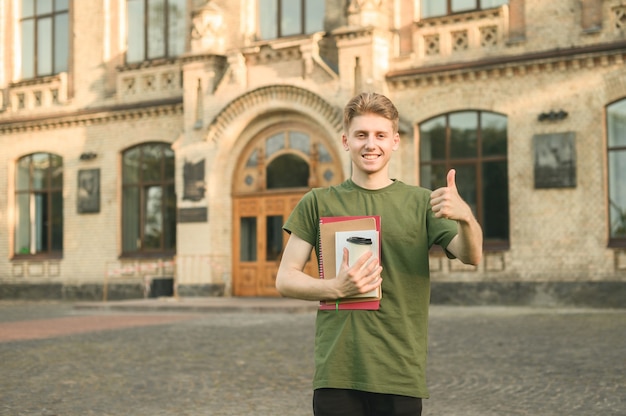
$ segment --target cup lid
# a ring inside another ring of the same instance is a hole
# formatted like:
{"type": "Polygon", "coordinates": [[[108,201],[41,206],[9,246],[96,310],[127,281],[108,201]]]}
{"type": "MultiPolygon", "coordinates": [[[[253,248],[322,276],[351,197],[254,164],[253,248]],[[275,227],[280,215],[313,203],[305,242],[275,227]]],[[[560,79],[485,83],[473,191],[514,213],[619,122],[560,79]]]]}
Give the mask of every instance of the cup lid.
{"type": "Polygon", "coordinates": [[[355,236],[354,236],[347,238],[347,241],[354,244],[365,245],[370,245],[372,244],[372,240],[371,238],[367,238],[355,236]]]}

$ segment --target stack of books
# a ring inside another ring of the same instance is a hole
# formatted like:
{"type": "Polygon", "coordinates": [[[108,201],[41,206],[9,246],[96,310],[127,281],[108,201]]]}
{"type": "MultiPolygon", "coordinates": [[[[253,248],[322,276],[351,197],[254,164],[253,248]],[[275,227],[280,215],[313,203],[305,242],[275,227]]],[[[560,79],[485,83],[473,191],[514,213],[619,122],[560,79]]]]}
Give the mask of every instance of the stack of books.
{"type": "MultiPolygon", "coordinates": [[[[352,255],[348,259],[351,266],[367,249],[372,251],[376,259],[380,260],[380,233],[381,229],[380,216],[340,216],[336,217],[320,217],[319,270],[320,278],[327,279],[335,278],[340,269],[343,258],[343,249],[347,247],[352,255]]],[[[369,292],[333,301],[320,301],[320,309],[327,310],[379,310],[383,290],[379,287],[369,292]]]]}

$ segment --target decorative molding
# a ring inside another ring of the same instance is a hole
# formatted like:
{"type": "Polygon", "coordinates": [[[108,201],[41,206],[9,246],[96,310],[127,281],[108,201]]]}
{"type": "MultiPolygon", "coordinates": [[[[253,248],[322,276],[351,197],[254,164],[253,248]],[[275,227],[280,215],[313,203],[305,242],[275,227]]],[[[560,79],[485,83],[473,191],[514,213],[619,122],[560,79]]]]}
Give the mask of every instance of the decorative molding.
{"type": "Polygon", "coordinates": [[[68,103],[68,74],[64,72],[52,76],[40,77],[21,81],[9,84],[5,92],[7,101],[0,106],[0,111],[7,111],[11,114],[28,114],[34,111],[47,111],[51,109],[60,108],[68,103]]]}
{"type": "Polygon", "coordinates": [[[504,14],[505,6],[501,6],[497,8],[473,11],[464,13],[458,13],[447,15],[425,18],[414,22],[414,26],[418,28],[441,26],[449,26],[455,24],[469,22],[486,19],[501,18],[504,14]]]}
{"type": "Polygon", "coordinates": [[[386,77],[391,90],[397,90],[446,84],[457,82],[468,82],[479,80],[520,77],[529,74],[586,70],[616,66],[623,66],[626,56],[626,42],[618,42],[614,44],[551,51],[513,56],[505,56],[468,62],[416,67],[408,69],[389,72],[386,77]]]}
{"type": "Polygon", "coordinates": [[[206,135],[206,140],[209,141],[219,142],[226,128],[231,125],[233,120],[239,117],[244,113],[252,108],[261,108],[266,107],[268,103],[278,100],[301,104],[316,112],[329,121],[337,131],[341,131],[342,125],[342,115],[341,111],[313,92],[298,87],[287,85],[276,85],[258,88],[242,95],[229,103],[214,119],[209,126],[206,135]]]}
{"type": "Polygon", "coordinates": [[[346,41],[351,41],[357,39],[369,37],[373,36],[376,28],[372,26],[366,27],[343,27],[332,31],[332,35],[337,42],[346,41]]]}
{"type": "Polygon", "coordinates": [[[131,121],[146,118],[151,118],[183,114],[183,108],[182,97],[177,99],[166,101],[160,101],[156,103],[142,103],[139,105],[111,107],[76,112],[68,114],[56,115],[39,118],[25,118],[18,120],[14,119],[5,123],[0,122],[0,134],[8,134],[47,130],[61,128],[68,128],[101,124],[110,122],[131,121]]]}

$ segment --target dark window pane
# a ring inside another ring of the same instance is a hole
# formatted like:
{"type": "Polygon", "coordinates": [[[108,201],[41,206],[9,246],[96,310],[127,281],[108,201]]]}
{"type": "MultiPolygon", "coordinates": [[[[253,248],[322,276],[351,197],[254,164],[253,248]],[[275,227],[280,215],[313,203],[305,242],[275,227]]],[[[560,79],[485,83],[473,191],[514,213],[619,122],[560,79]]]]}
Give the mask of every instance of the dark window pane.
{"type": "MultiPolygon", "coordinates": [[[[471,208],[474,214],[477,215],[477,169],[475,164],[465,165],[455,166],[456,174],[455,178],[457,187],[459,194],[471,208]]],[[[446,171],[446,180],[443,186],[447,186],[447,176],[448,172],[446,171]]]]}
{"type": "Polygon", "coordinates": [[[445,159],[446,155],[446,121],[445,117],[441,116],[428,121],[420,125],[420,157],[422,161],[441,160],[445,159]]]}
{"type": "Polygon", "coordinates": [[[55,0],[54,3],[54,10],[57,11],[63,11],[68,10],[69,6],[69,0],[55,0]]]}
{"type": "Polygon", "coordinates": [[[159,181],[162,177],[162,145],[156,144],[142,146],[142,180],[145,182],[159,181]]]}
{"type": "Polygon", "coordinates": [[[35,12],[34,7],[34,0],[22,0],[21,15],[22,18],[33,17],[35,12]]]}
{"type": "Polygon", "coordinates": [[[306,154],[310,154],[310,148],[311,146],[310,141],[310,137],[305,133],[295,131],[291,131],[288,135],[289,139],[289,147],[292,149],[298,150],[306,154]]]}
{"type": "Polygon", "coordinates": [[[30,193],[20,193],[16,195],[16,222],[14,250],[16,254],[30,254],[30,193]]]}
{"type": "Polygon", "coordinates": [[[176,246],[176,203],[175,186],[172,184],[165,188],[166,193],[164,197],[164,202],[166,205],[164,212],[164,249],[174,249],[176,246]]]}
{"type": "Polygon", "coordinates": [[[30,208],[34,209],[34,214],[35,244],[35,252],[37,253],[47,251],[49,250],[48,242],[49,228],[48,193],[34,193],[34,206],[30,208]]]}
{"type": "Polygon", "coordinates": [[[607,107],[608,135],[608,148],[626,146],[626,100],[620,101],[607,107]]]}
{"type": "Polygon", "coordinates": [[[277,37],[278,20],[278,0],[258,0],[259,31],[260,39],[272,39],[277,37]]]}
{"type": "Polygon", "coordinates": [[[500,162],[491,162],[483,164],[483,203],[484,207],[483,224],[483,230],[485,239],[492,239],[507,240],[509,237],[509,214],[508,183],[507,164],[504,160],[500,162]]]}
{"type": "Polygon", "coordinates": [[[50,155],[50,187],[54,189],[61,189],[63,185],[63,174],[62,157],[55,155],[50,155]]]}
{"type": "Polygon", "coordinates": [[[145,34],[144,30],[145,26],[145,17],[144,0],[127,0],[127,16],[128,22],[127,37],[127,49],[126,56],[127,62],[142,62],[145,58],[145,34]]]}
{"type": "Polygon", "coordinates": [[[55,15],[54,52],[54,73],[64,72],[68,70],[69,42],[69,29],[68,14],[66,13],[55,15]]]}
{"type": "Polygon", "coordinates": [[[305,33],[312,33],[322,31],[324,30],[324,19],[325,15],[324,2],[317,0],[306,0],[305,22],[305,33]]]}
{"type": "Polygon", "coordinates": [[[283,229],[282,231],[283,220],[283,216],[266,216],[266,245],[267,249],[266,256],[266,261],[273,261],[278,260],[282,251],[283,239],[283,229]]]}
{"type": "Polygon", "coordinates": [[[256,167],[258,164],[258,149],[254,149],[251,154],[249,158],[246,163],[246,167],[256,167]]]}
{"type": "Polygon", "coordinates": [[[135,186],[130,187],[124,187],[122,198],[122,239],[123,251],[127,252],[131,251],[135,251],[139,249],[140,236],[139,231],[140,227],[139,208],[140,204],[139,195],[139,188],[135,186]]]}
{"type": "Polygon", "coordinates": [[[27,156],[20,159],[17,164],[16,171],[16,191],[28,191],[30,188],[30,177],[31,157],[27,156]]]}
{"type": "Polygon", "coordinates": [[[147,249],[157,249],[161,248],[161,241],[163,230],[163,212],[162,210],[163,194],[161,186],[150,186],[145,189],[143,214],[144,218],[144,243],[142,248],[147,249]]]}
{"type": "Polygon", "coordinates": [[[451,158],[472,158],[477,156],[477,139],[478,117],[478,113],[473,112],[452,113],[449,117],[451,139],[450,150],[451,158]]]}
{"type": "Polygon", "coordinates": [[[168,6],[169,8],[168,21],[169,25],[168,32],[168,56],[177,56],[184,53],[186,32],[185,34],[185,6],[186,0],[169,0],[168,6]]]}
{"type": "Polygon", "coordinates": [[[328,150],[324,145],[323,143],[317,143],[318,158],[319,162],[325,163],[329,163],[333,160],[328,150]]]}
{"type": "Polygon", "coordinates": [[[609,151],[609,190],[610,232],[612,238],[626,238],[626,150],[619,151],[609,151]]]}
{"type": "Polygon", "coordinates": [[[21,27],[21,42],[22,63],[21,74],[22,78],[33,78],[35,75],[35,43],[34,20],[27,20],[22,22],[21,27]]]}
{"type": "Polygon", "coordinates": [[[52,18],[43,18],[38,20],[37,27],[37,76],[52,74],[52,51],[53,47],[52,24],[52,18]]]}
{"type": "Polygon", "coordinates": [[[452,10],[452,12],[459,12],[468,10],[472,10],[477,8],[477,0],[452,0],[451,4],[452,10]]]}
{"type": "Polygon", "coordinates": [[[42,153],[38,153],[31,156],[32,164],[32,189],[40,190],[48,188],[48,176],[50,163],[50,159],[48,154],[42,153]]]}
{"type": "Polygon", "coordinates": [[[609,199],[609,218],[610,238],[626,239],[626,99],[608,106],[607,111],[608,143],[608,177],[609,199]]]}
{"type": "Polygon", "coordinates": [[[257,254],[256,250],[257,242],[257,221],[256,217],[242,217],[240,220],[240,232],[241,236],[240,245],[240,261],[245,262],[253,262],[257,260],[257,254]]]}
{"type": "Polygon", "coordinates": [[[37,0],[36,3],[36,11],[38,15],[47,14],[52,12],[53,8],[53,0],[37,0]]]}
{"type": "Polygon", "coordinates": [[[281,23],[281,36],[289,36],[303,33],[303,30],[301,22],[302,16],[302,11],[301,2],[298,0],[293,0],[289,1],[283,1],[281,5],[282,6],[281,23]]]}
{"type": "Polygon", "coordinates": [[[63,209],[62,192],[53,192],[51,195],[51,213],[50,217],[51,223],[51,249],[54,251],[62,251],[63,247],[63,209]]]}
{"type": "Polygon", "coordinates": [[[481,113],[482,154],[484,156],[507,156],[507,122],[506,117],[492,113],[481,113]]]}
{"type": "Polygon", "coordinates": [[[175,172],[175,158],[174,151],[170,147],[166,146],[162,146],[162,150],[164,158],[164,164],[165,168],[164,175],[164,180],[170,180],[168,179],[174,180],[175,172]]]}
{"type": "Polygon", "coordinates": [[[421,0],[421,17],[424,18],[438,16],[447,15],[447,5],[445,0],[421,0]]]}
{"type": "Polygon", "coordinates": [[[140,153],[140,149],[141,148],[137,147],[132,149],[125,152],[123,158],[123,184],[135,184],[139,182],[139,173],[140,153]]]}
{"type": "Polygon", "coordinates": [[[270,137],[266,140],[265,149],[265,156],[269,158],[275,153],[285,148],[285,133],[281,132],[270,137]]]}
{"type": "Polygon", "coordinates": [[[165,56],[165,7],[164,0],[148,0],[148,53],[147,58],[150,59],[157,58],[165,56]]]}
{"type": "Polygon", "coordinates": [[[302,187],[308,187],[309,169],[307,162],[293,154],[285,154],[274,159],[267,167],[267,189],[302,187]]]}
{"type": "Polygon", "coordinates": [[[426,165],[422,167],[421,172],[421,186],[428,189],[433,190],[441,187],[446,186],[447,174],[446,166],[442,164],[435,165],[426,165]]]}
{"type": "Polygon", "coordinates": [[[508,0],[481,0],[481,9],[491,8],[500,6],[508,3],[508,0]]]}

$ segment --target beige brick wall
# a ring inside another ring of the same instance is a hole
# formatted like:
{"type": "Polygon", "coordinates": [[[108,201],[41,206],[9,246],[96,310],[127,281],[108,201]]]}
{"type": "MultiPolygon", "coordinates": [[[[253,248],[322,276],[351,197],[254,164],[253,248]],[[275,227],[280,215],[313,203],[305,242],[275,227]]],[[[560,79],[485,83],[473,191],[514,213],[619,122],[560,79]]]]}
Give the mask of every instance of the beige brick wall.
{"type": "MultiPolygon", "coordinates": [[[[339,38],[338,75],[332,72],[318,53],[318,38],[304,38],[255,43],[255,2],[220,1],[211,2],[209,13],[222,19],[217,34],[222,42],[219,51],[192,51],[177,61],[138,68],[123,67],[123,1],[73,2],[72,61],[69,75],[15,84],[14,45],[17,27],[11,13],[11,2],[0,2],[4,48],[0,48],[0,89],[3,95],[0,108],[0,282],[101,282],[106,271],[137,264],[120,260],[120,154],[125,148],[148,141],[171,142],[176,153],[176,181],[179,208],[207,207],[208,223],[179,223],[177,239],[177,271],[180,284],[230,284],[232,261],[232,191],[238,157],[262,129],[275,123],[301,121],[316,127],[325,143],[337,151],[345,178],[351,166],[347,154],[340,149],[340,132],[334,119],[354,91],[356,57],[362,66],[362,88],[387,93],[399,107],[402,120],[402,143],[391,165],[391,175],[415,185],[419,179],[417,125],[434,116],[465,109],[497,112],[507,117],[510,214],[510,250],[486,253],[482,265],[473,269],[434,255],[431,267],[435,281],[626,280],[626,251],[608,248],[604,106],[626,96],[626,72],[623,52],[597,52],[563,55],[572,48],[623,42],[626,32],[615,21],[626,8],[621,1],[535,0],[511,0],[510,5],[489,13],[471,13],[453,21],[443,17],[414,25],[412,36],[415,52],[397,57],[395,34],[345,27],[349,19],[341,2],[327,2],[327,29],[339,38]],[[14,160],[33,152],[53,152],[64,159],[64,258],[40,262],[12,260],[14,160]],[[533,189],[533,135],[574,131],[577,157],[577,187],[569,189],[533,189]],[[101,176],[101,208],[98,214],[76,214],[76,182],[78,169],[99,168],[101,176]],[[182,167],[185,160],[206,160],[206,199],[196,202],[182,201],[182,167]],[[13,104],[17,91],[28,96],[60,86],[67,99],[38,108],[17,109],[13,104]],[[583,19],[584,7],[601,12],[602,26],[590,31],[583,19]],[[467,49],[454,50],[450,43],[451,31],[468,31],[467,49]],[[563,109],[570,115],[562,121],[538,122],[539,113],[563,109]],[[441,36],[441,53],[426,50],[425,35],[441,36]],[[497,27],[493,43],[480,44],[483,26],[497,27]],[[145,82],[151,76],[160,81],[174,75],[171,85],[160,84],[150,92],[145,82]],[[202,86],[201,128],[196,128],[198,79],[202,86]],[[93,161],[79,161],[80,153],[88,151],[98,153],[93,161]],[[439,64],[441,70],[416,73],[439,64]],[[285,97],[278,86],[293,88],[285,97]],[[491,64],[467,69],[475,63],[487,61],[491,64]],[[269,86],[270,94],[256,93],[269,86]],[[320,99],[312,102],[310,92],[320,99]],[[251,100],[237,101],[250,94],[251,100]]],[[[121,275],[137,276],[136,270],[121,275]]]]}

